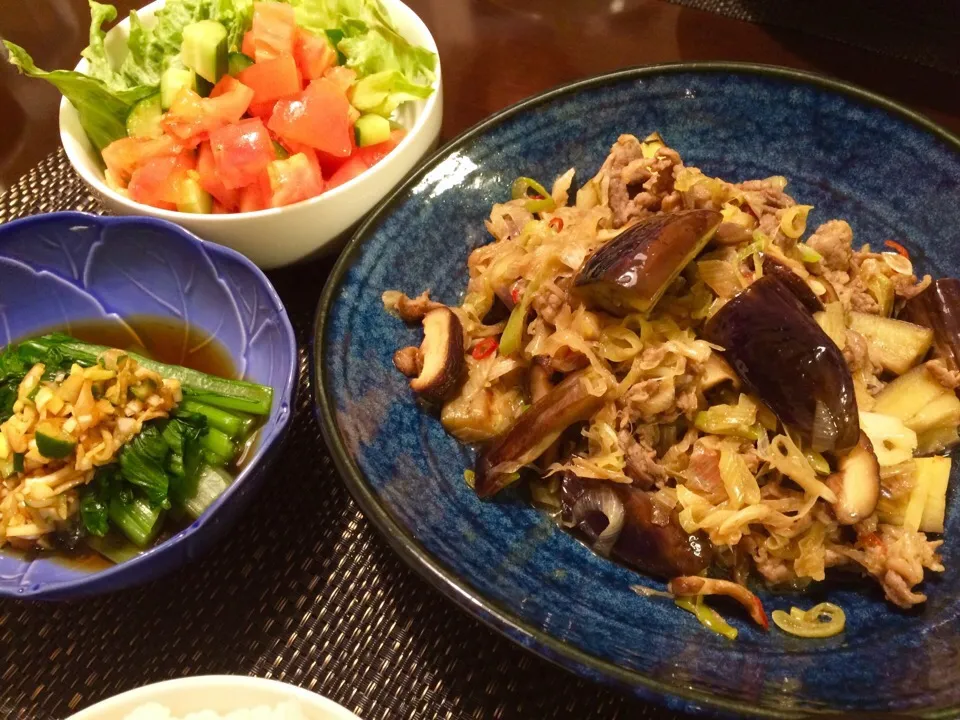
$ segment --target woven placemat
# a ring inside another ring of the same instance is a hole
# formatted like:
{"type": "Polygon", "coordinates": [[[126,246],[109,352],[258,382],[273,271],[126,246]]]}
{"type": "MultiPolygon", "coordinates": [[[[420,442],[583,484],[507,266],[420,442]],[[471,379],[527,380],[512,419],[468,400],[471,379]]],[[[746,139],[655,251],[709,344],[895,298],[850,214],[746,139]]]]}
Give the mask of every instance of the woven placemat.
{"type": "Polygon", "coordinates": [[[908,61],[960,76],[960,4],[955,0],[833,0],[667,0],[672,3],[717,13],[741,20],[798,31],[841,42],[880,54],[908,61]]]}
{"type": "MultiPolygon", "coordinates": [[[[301,349],[299,393],[290,439],[265,488],[225,542],[200,561],[158,582],[98,599],[65,603],[0,602],[0,718],[57,719],[119,692],[163,679],[204,674],[249,674],[288,681],[330,697],[367,720],[394,718],[656,718],[677,716],[577,678],[525,652],[459,611],[397,558],[360,513],[337,475],[313,414],[307,355],[316,300],[332,264],[329,260],[271,273],[271,279],[286,304],[301,349]]],[[[103,211],[58,151],[0,196],[0,222],[38,213],[65,210],[103,211]]]]}

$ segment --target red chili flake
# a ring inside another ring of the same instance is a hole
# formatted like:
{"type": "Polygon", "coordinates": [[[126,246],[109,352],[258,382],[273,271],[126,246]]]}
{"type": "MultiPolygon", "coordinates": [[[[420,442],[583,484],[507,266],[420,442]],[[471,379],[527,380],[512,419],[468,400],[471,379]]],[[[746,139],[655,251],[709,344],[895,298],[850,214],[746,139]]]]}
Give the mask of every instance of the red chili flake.
{"type": "Polygon", "coordinates": [[[886,548],[884,543],[877,533],[872,532],[870,533],[866,533],[860,536],[861,544],[865,547],[874,547],[882,550],[886,548]]]}
{"type": "Polygon", "coordinates": [[[482,340],[474,346],[472,353],[473,359],[481,360],[493,354],[498,349],[498,342],[494,337],[489,337],[482,340]]]}
{"type": "Polygon", "coordinates": [[[521,294],[519,287],[513,287],[510,292],[511,299],[515,305],[520,302],[521,294]]]}
{"type": "Polygon", "coordinates": [[[562,218],[558,217],[552,217],[548,224],[552,227],[558,232],[562,231],[564,224],[562,218]]]}
{"type": "Polygon", "coordinates": [[[909,260],[910,256],[909,251],[902,245],[892,240],[885,241],[885,246],[890,248],[894,250],[899,254],[909,260]]]}
{"type": "Polygon", "coordinates": [[[534,193],[529,196],[529,198],[535,200],[543,200],[545,196],[543,196],[538,193],[534,193]]]}

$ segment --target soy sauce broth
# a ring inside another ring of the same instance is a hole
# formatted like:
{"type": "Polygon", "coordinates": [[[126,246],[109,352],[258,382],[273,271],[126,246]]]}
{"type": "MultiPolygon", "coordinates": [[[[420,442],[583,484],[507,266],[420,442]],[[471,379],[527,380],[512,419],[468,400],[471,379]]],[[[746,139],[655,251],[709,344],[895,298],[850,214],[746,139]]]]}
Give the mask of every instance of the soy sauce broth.
{"type": "Polygon", "coordinates": [[[169,318],[144,316],[136,316],[125,320],[87,321],[56,329],[83,341],[112,347],[143,355],[164,363],[179,365],[221,377],[234,379],[238,378],[236,367],[226,348],[214,337],[201,330],[169,318]]]}
{"type": "MultiPolygon", "coordinates": [[[[134,316],[123,320],[115,319],[83,321],[55,327],[33,334],[37,336],[53,332],[61,332],[83,341],[115,348],[142,355],[164,363],[183,366],[212,375],[232,379],[240,379],[234,361],[225,347],[213,335],[170,318],[153,316],[134,316]]],[[[38,550],[20,551],[7,547],[0,551],[5,554],[19,554],[30,560],[42,557],[84,572],[96,572],[116,565],[81,541],[74,550],[42,551],[38,550]]],[[[226,469],[235,477],[253,454],[260,430],[255,428],[238,453],[237,461],[226,469]]],[[[178,519],[167,513],[161,533],[150,547],[158,545],[187,527],[191,520],[187,517],[178,519]]],[[[117,531],[112,528],[105,539],[109,543],[117,531]]]]}

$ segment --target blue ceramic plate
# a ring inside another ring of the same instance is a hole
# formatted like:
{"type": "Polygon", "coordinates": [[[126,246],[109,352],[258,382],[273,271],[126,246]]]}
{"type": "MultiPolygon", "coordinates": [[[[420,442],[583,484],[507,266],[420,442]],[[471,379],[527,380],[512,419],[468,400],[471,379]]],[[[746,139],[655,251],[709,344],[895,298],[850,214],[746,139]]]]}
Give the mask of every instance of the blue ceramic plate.
{"type": "Polygon", "coordinates": [[[56,598],[71,598],[101,593],[151,580],[199,556],[235,521],[264,477],[264,470],[281,441],[289,424],[298,362],[293,331],[281,301],[262,272],[238,252],[202,241],[170,222],[139,218],[104,218],[78,213],[59,213],[33,217],[0,226],[0,347],[54,327],[69,327],[71,323],[143,315],[173,318],[214,335],[230,354],[238,371],[246,378],[274,388],[274,403],[252,458],[238,478],[198,521],[134,560],[94,573],[49,558],[28,562],[21,557],[0,552],[0,596],[56,598]]]}
{"type": "MultiPolygon", "coordinates": [[[[925,583],[931,600],[916,613],[891,610],[871,583],[825,586],[798,600],[806,607],[827,597],[847,610],[847,632],[827,640],[801,640],[735,620],[741,636],[733,643],[700,627],[694,618],[663,599],[639,597],[628,589],[632,583],[658,584],[597,556],[514,496],[481,503],[463,481],[463,470],[472,465],[473,453],[445,433],[438,420],[420,409],[390,359],[396,348],[419,343],[419,334],[383,311],[379,296],[388,288],[415,294],[429,287],[442,302],[457,303],[465,287],[467,253],[490,240],[482,225],[493,203],[509,198],[511,180],[521,174],[549,181],[573,165],[583,180],[592,176],[621,132],[642,137],[657,129],[688,163],[730,181],[786,174],[793,196],[816,206],[810,226],[836,216],[850,220],[858,241],[876,245],[891,237],[909,245],[922,272],[960,276],[960,258],[955,251],[960,225],[960,141],[924,119],[888,101],[839,82],[788,70],[744,65],[679,65],[629,70],[553,90],[492,117],[443,148],[368,220],[346,249],[327,286],[318,315],[315,350],[317,399],[326,434],[350,491],[393,546],[409,562],[462,607],[523,646],[588,678],[615,682],[644,697],[659,697],[673,707],[792,718],[810,712],[889,711],[955,718],[960,711],[960,499],[952,492],[943,577],[925,583]]],[[[767,609],[788,608],[797,597],[765,594],[767,609]]]]}

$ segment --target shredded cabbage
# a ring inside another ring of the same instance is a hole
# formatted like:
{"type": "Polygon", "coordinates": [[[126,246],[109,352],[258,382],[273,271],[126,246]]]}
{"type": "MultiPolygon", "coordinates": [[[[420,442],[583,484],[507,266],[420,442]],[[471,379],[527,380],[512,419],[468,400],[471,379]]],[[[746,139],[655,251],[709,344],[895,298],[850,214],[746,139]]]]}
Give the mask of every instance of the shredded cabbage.
{"type": "Polygon", "coordinates": [[[794,442],[786,435],[778,435],[771,442],[770,450],[765,458],[773,467],[795,482],[809,495],[823,498],[827,502],[831,504],[837,502],[836,494],[821,481],[816,478],[816,474],[809,462],[794,442]]]}

